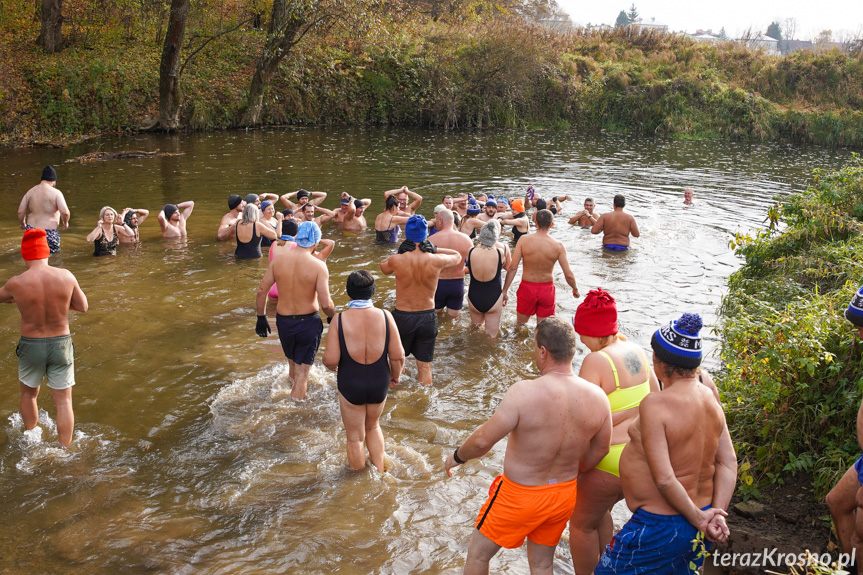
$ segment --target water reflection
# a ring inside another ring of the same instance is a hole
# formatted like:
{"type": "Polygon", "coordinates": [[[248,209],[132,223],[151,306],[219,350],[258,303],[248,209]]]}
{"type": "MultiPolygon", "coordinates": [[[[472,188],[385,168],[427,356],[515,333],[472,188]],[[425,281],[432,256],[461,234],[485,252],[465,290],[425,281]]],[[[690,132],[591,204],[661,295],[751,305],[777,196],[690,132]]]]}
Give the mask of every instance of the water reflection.
{"type": "MultiPolygon", "coordinates": [[[[500,340],[493,342],[470,327],[466,312],[458,322],[443,318],[436,354],[434,389],[421,388],[410,377],[392,392],[382,419],[391,473],[380,478],[371,468],[357,475],[347,471],[334,376],[317,365],[312,371],[308,399],[297,405],[290,400],[284,359],[276,338],[262,340],[254,335],[254,295],[267,261],[236,262],[232,242],[219,243],[213,238],[230,193],[285,192],[301,188],[330,192],[324,207],[336,208],[340,191],[374,199],[369,216],[382,210],[381,191],[406,183],[427,198],[420,210],[427,217],[443,195],[465,191],[517,195],[531,182],[545,196],[572,194],[551,233],[565,243],[582,293],[600,285],[617,297],[622,332],[645,348],[655,327],[687,310],[701,312],[712,327],[727,275],[740,265],[726,245],[730,234],[759,227],[772,197],[802,189],[812,168],[838,168],[851,154],[811,148],[707,142],[680,142],[539,132],[441,132],[361,128],[268,130],[165,137],[104,138],[65,150],[8,150],[0,153],[0,199],[14,208],[46,163],[58,164],[58,183],[72,210],[71,227],[63,233],[63,249],[50,263],[73,270],[90,300],[90,313],[72,316],[77,368],[75,448],[71,454],[56,450],[52,417],[42,411],[43,442],[32,441],[21,432],[13,354],[0,356],[7,387],[0,404],[0,516],[7,528],[0,535],[0,555],[13,570],[77,573],[151,572],[176,573],[447,573],[460,569],[473,522],[493,477],[502,470],[503,444],[445,481],[443,457],[492,412],[510,383],[533,376],[531,330],[515,328],[515,300],[505,309],[500,340]],[[140,246],[120,246],[116,258],[93,258],[84,237],[101,205],[134,205],[153,210],[189,198],[196,202],[186,241],[161,240],[155,215],[142,225],[140,246]],[[599,237],[564,223],[588,195],[596,200],[598,213],[610,210],[615,193],[624,193],[643,234],[628,253],[604,252],[599,237]],[[184,156],[84,164],[61,163],[96,148],[183,151],[184,156]],[[682,208],[683,187],[695,188],[695,207],[682,208]]],[[[378,279],[377,304],[391,308],[395,299],[393,278],[381,277],[377,265],[392,249],[374,244],[369,233],[344,233],[327,224],[323,235],[338,242],[330,261],[331,289],[337,308],[346,305],[345,280],[353,269],[370,269],[378,279]]],[[[17,223],[13,208],[0,213],[0,278],[22,272],[17,223]]],[[[0,341],[10,352],[18,336],[18,312],[6,305],[0,315],[0,341]]],[[[501,552],[491,566],[500,573],[527,573],[524,551],[501,552]]],[[[559,314],[571,318],[579,301],[560,288],[559,314]]],[[[558,554],[556,572],[571,573],[565,544],[558,554]]],[[[707,329],[708,354],[718,342],[707,329]]]]}

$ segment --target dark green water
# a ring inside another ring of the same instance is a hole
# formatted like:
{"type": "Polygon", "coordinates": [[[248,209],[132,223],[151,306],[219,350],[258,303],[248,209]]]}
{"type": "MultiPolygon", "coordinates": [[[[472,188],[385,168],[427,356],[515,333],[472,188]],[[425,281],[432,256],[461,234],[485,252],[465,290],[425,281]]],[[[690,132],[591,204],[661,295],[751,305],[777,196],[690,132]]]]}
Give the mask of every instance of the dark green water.
{"type": "MultiPolygon", "coordinates": [[[[19,317],[13,305],[0,308],[0,366],[5,378],[0,410],[0,573],[441,573],[461,567],[474,520],[492,479],[502,469],[503,445],[446,480],[442,458],[492,412],[509,383],[534,375],[530,330],[515,330],[514,296],[504,315],[502,337],[495,343],[470,329],[466,312],[459,321],[443,320],[437,346],[434,388],[420,388],[412,378],[390,395],[382,423],[393,470],[387,477],[347,472],[334,376],[317,364],[313,369],[308,400],[298,405],[289,400],[286,366],[275,336],[263,341],[254,335],[254,296],[267,262],[236,262],[232,243],[215,242],[215,232],[229,194],[267,191],[280,194],[300,188],[330,192],[325,207],[336,208],[340,191],[374,199],[368,221],[382,210],[381,192],[405,184],[427,197],[419,212],[428,216],[443,195],[466,191],[518,196],[532,183],[543,196],[572,194],[552,233],[565,243],[582,292],[600,285],[617,297],[622,332],[647,348],[652,331],[684,311],[701,312],[711,328],[727,277],[740,263],[726,245],[731,233],[759,228],[772,197],[803,189],[813,168],[839,168],[851,154],[814,148],[713,142],[681,142],[543,132],[439,132],[375,129],[261,131],[93,140],[66,150],[0,150],[0,278],[23,272],[15,212],[23,192],[36,183],[43,164],[54,163],[73,218],[52,264],[72,270],[90,299],[90,312],[72,316],[78,383],[74,390],[77,427],[71,455],[57,451],[50,395],[43,388],[42,443],[30,442],[21,434],[15,354],[19,317]],[[608,211],[615,193],[624,193],[643,233],[627,254],[603,254],[599,237],[565,224],[587,195],[595,198],[598,212],[608,211]],[[85,239],[102,206],[148,208],[154,215],[142,226],[140,247],[121,247],[116,257],[95,259],[85,239]],[[161,241],[154,214],[163,204],[195,200],[188,240],[181,243],[161,241]],[[185,152],[177,157],[64,165],[64,160],[89,152],[132,149],[185,152]],[[682,208],[682,189],[695,187],[697,206],[682,208]]],[[[338,308],[347,304],[343,281],[352,269],[370,269],[378,278],[377,304],[392,308],[394,280],[380,276],[378,264],[391,250],[373,245],[373,234],[344,233],[328,223],[323,234],[338,243],[329,261],[332,294],[338,308]]],[[[500,553],[491,566],[500,573],[527,573],[524,550],[500,553]]],[[[578,303],[559,288],[558,314],[571,318],[578,303]]],[[[557,570],[571,573],[566,545],[559,548],[557,570]]],[[[719,343],[708,327],[704,332],[709,353],[719,343]]]]}

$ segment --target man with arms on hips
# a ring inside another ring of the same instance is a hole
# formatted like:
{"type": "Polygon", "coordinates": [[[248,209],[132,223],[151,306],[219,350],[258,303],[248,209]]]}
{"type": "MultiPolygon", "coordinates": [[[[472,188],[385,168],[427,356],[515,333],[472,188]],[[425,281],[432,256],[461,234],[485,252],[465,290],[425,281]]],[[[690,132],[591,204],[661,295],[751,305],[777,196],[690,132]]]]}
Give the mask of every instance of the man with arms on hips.
{"type": "Polygon", "coordinates": [[[417,361],[418,379],[422,385],[432,386],[432,363],[435,343],[438,330],[434,299],[438,279],[442,270],[460,264],[464,259],[457,251],[445,248],[438,248],[428,240],[428,224],[423,216],[416,215],[409,218],[405,226],[405,239],[398,248],[398,253],[382,261],[380,267],[384,274],[395,274],[396,284],[396,308],[392,312],[406,355],[413,354],[417,361]]]}
{"type": "Polygon", "coordinates": [[[231,194],[228,199],[228,206],[230,211],[224,215],[221,219],[216,238],[220,241],[225,241],[235,238],[234,234],[236,227],[242,216],[242,211],[246,204],[245,200],[236,194],[231,194]]]}
{"type": "Polygon", "coordinates": [[[185,237],[187,234],[187,221],[193,211],[194,205],[194,201],[187,201],[176,205],[172,204],[166,204],[157,216],[163,238],[185,237]]]}
{"type": "Polygon", "coordinates": [[[322,192],[310,192],[304,189],[301,189],[297,191],[282,195],[281,199],[284,205],[289,209],[296,211],[307,203],[311,203],[318,207],[326,198],[328,193],[322,192]],[[296,196],[296,202],[290,201],[293,196],[296,196]]]}
{"type": "Polygon", "coordinates": [[[420,206],[423,200],[422,196],[408,189],[407,185],[400,188],[391,190],[384,192],[384,196],[385,202],[388,197],[393,196],[397,197],[399,210],[398,215],[408,217],[412,216],[420,206]],[[414,200],[409,204],[408,201],[409,197],[414,200]]]}
{"type": "MultiPolygon", "coordinates": [[[[861,456],[840,479],[827,496],[826,502],[830,510],[842,552],[850,554],[855,550],[858,564],[863,556],[863,500],[863,456],[861,456]]],[[[860,338],[863,339],[863,287],[861,287],[853,297],[844,315],[855,327],[860,338]]],[[[863,403],[861,403],[856,420],[857,439],[861,450],[863,450],[863,403]]]]}
{"type": "Polygon", "coordinates": [[[265,338],[271,331],[266,315],[267,295],[274,282],[283,296],[278,298],[276,324],[279,338],[284,352],[289,362],[289,374],[293,381],[291,399],[302,400],[306,395],[309,373],[321,340],[323,325],[318,309],[322,309],[330,321],[335,313],[334,305],[329,293],[328,279],[329,275],[326,264],[314,256],[314,250],[321,237],[320,229],[314,222],[302,222],[299,227],[295,240],[296,248],[283,253],[271,261],[258,289],[256,299],[257,317],[256,334],[265,338]]]}
{"type": "Polygon", "coordinates": [[[524,260],[522,279],[517,292],[517,322],[525,325],[531,316],[536,315],[538,323],[547,317],[555,315],[555,288],[553,280],[553,271],[555,263],[559,263],[574,297],[578,298],[579,294],[575,277],[569,265],[565,248],[563,244],[549,235],[549,231],[553,224],[553,216],[549,210],[541,210],[536,214],[537,232],[523,237],[516,245],[511,263],[508,269],[503,290],[503,305],[508,303],[508,290],[513,282],[520,262],[524,260]]]}
{"type": "Polygon", "coordinates": [[[59,226],[62,222],[63,230],[67,229],[70,217],[70,212],[63,195],[56,187],[57,174],[52,166],[46,166],[43,170],[40,183],[29,190],[24,196],[19,204],[18,213],[19,224],[22,230],[34,228],[45,229],[50,253],[56,253],[60,248],[59,226]]]}
{"type": "Polygon", "coordinates": [[[595,570],[595,575],[656,573],[661,574],[689,573],[691,563],[699,567],[703,560],[699,546],[693,543],[700,531],[709,542],[725,542],[730,532],[725,522],[726,512],[736,483],[737,461],[722,409],[709,388],[699,382],[699,370],[702,354],[700,331],[703,323],[697,314],[685,313],[677,320],[657,330],[652,337],[653,365],[663,391],[649,393],[640,403],[638,417],[629,428],[630,441],[623,450],[620,461],[620,479],[627,505],[634,514],[607,546],[595,570]]]}
{"type": "Polygon", "coordinates": [[[534,357],[541,376],[534,380],[521,380],[510,387],[493,415],[470,435],[466,441],[448,456],[445,465],[447,475],[451,476],[453,467],[484,455],[499,441],[508,435],[503,472],[492,484],[488,499],[480,511],[468,547],[464,574],[488,574],[490,560],[501,547],[518,548],[528,538],[527,551],[531,574],[551,575],[555,548],[575,505],[578,474],[593,468],[609,451],[612,423],[608,400],[602,390],[573,374],[572,363],[576,348],[575,332],[570,324],[558,318],[552,318],[537,327],[534,343],[534,357]]]}
{"type": "Polygon", "coordinates": [[[435,310],[440,313],[445,307],[448,314],[454,318],[458,317],[463,306],[464,298],[464,262],[467,254],[473,246],[471,239],[465,234],[453,228],[453,212],[446,209],[440,210],[436,209],[435,226],[439,231],[430,237],[429,241],[439,248],[448,248],[459,253],[461,260],[455,265],[441,270],[434,298],[435,310]]]}
{"type": "Polygon", "coordinates": [[[630,241],[630,236],[639,237],[640,233],[636,221],[631,214],[624,212],[625,198],[622,194],[616,194],[613,201],[615,211],[602,214],[590,229],[592,234],[603,233],[603,248],[617,251],[624,251],[629,249],[630,241]]]}
{"type": "Polygon", "coordinates": [[[586,198],[583,205],[584,209],[578,212],[569,220],[568,224],[577,225],[583,227],[591,227],[600,218],[594,212],[595,204],[593,198],[586,198]]]}
{"type": "Polygon", "coordinates": [[[84,312],[88,311],[88,301],[72,273],[66,270],[52,267],[48,265],[49,249],[44,229],[27,229],[22,239],[21,252],[28,269],[21,274],[10,279],[0,290],[0,303],[15,303],[21,315],[21,337],[16,352],[19,360],[20,408],[25,430],[34,429],[38,422],[37,399],[41,384],[45,375],[57,411],[56,424],[59,443],[68,448],[72,439],[74,424],[71,388],[74,384],[74,348],[71,340],[68,316],[70,310],[84,312]]]}

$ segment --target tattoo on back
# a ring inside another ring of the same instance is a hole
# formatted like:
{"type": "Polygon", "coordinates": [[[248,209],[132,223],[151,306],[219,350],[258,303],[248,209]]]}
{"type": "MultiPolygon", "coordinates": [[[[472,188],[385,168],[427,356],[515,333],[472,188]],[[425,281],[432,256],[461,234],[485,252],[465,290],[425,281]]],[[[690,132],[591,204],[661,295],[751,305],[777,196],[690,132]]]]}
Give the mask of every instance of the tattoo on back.
{"type": "Polygon", "coordinates": [[[624,361],[627,369],[631,375],[637,375],[641,370],[641,359],[638,354],[632,351],[627,351],[624,356],[624,361]]]}

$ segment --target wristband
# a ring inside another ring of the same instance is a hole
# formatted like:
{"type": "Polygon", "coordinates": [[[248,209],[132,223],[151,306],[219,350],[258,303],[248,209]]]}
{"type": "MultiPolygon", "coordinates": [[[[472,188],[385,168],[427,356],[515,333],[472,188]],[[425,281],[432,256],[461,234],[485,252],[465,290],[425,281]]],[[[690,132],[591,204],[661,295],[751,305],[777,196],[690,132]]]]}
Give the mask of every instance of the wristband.
{"type": "Polygon", "coordinates": [[[453,453],[453,457],[456,463],[460,465],[467,463],[465,462],[467,461],[461,459],[458,454],[458,449],[457,447],[453,453]]]}

